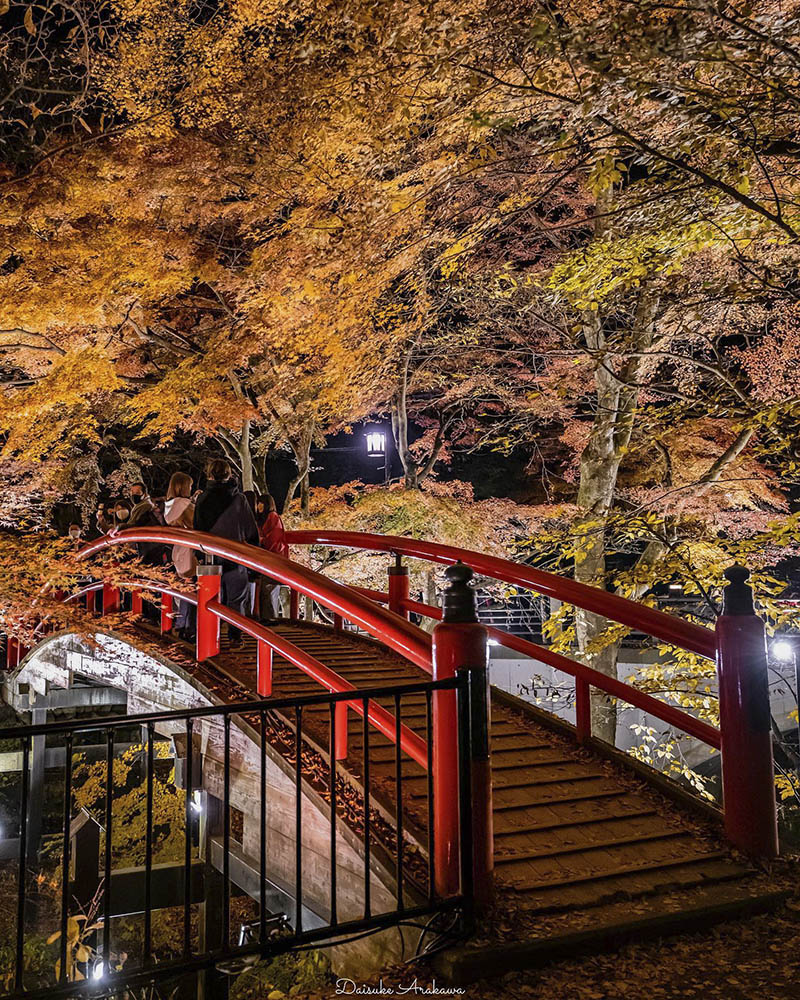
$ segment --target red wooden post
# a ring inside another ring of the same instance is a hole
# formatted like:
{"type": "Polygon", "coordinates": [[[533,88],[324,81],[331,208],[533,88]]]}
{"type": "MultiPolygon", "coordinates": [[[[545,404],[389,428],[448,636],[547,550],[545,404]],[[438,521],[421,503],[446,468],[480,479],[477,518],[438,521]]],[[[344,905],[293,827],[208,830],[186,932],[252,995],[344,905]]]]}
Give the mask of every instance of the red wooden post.
{"type": "Polygon", "coordinates": [[[102,614],[117,613],[120,609],[120,592],[118,588],[114,587],[108,583],[104,581],[102,593],[102,614]]]}
{"type": "Polygon", "coordinates": [[[346,759],[348,751],[348,715],[347,713],[348,703],[343,701],[336,703],[334,710],[335,714],[335,760],[341,760],[346,759]]]}
{"type": "Polygon", "coordinates": [[[716,623],[717,657],[719,689],[723,801],[726,834],[735,846],[752,857],[775,858],[779,852],[767,665],[766,639],[763,623],[755,614],[751,587],[746,583],[750,572],[743,566],[732,566],[724,573],[729,582],[723,593],[723,611],[716,623]]]}
{"type": "Polygon", "coordinates": [[[402,607],[402,602],[409,598],[409,579],[407,567],[402,565],[400,553],[395,553],[395,564],[388,567],[388,576],[389,610],[407,619],[410,613],[402,607]]]}
{"type": "Polygon", "coordinates": [[[588,742],[592,735],[591,716],[591,702],[590,685],[588,681],[577,676],[575,680],[576,700],[576,728],[578,740],[582,743],[588,742]]]}
{"type": "Polygon", "coordinates": [[[87,591],[85,596],[86,600],[86,611],[91,614],[96,614],[96,601],[97,591],[95,590],[87,591]]]}
{"type": "Polygon", "coordinates": [[[131,610],[134,615],[141,616],[143,612],[143,601],[141,591],[138,589],[133,589],[131,596],[131,610]]]}
{"type": "Polygon", "coordinates": [[[257,644],[257,691],[260,697],[266,698],[271,696],[272,692],[273,672],[273,650],[265,641],[259,640],[257,644]]]}
{"type": "Polygon", "coordinates": [[[173,626],[173,599],[169,594],[162,593],[160,604],[160,627],[162,635],[172,630],[173,626]]]}
{"type": "Polygon", "coordinates": [[[334,613],[333,618],[333,625],[334,629],[338,631],[342,631],[343,627],[343,619],[341,615],[334,613]]]}
{"type": "Polygon", "coordinates": [[[220,644],[220,622],[218,617],[207,609],[208,602],[219,599],[222,567],[218,565],[204,565],[198,566],[197,575],[197,604],[196,657],[199,662],[219,654],[220,644]]]}
{"type": "Polygon", "coordinates": [[[459,821],[473,823],[473,872],[476,905],[480,908],[489,904],[493,894],[493,853],[492,793],[489,737],[488,645],[486,628],[477,622],[474,592],[469,583],[473,571],[459,562],[445,571],[450,584],[444,594],[442,622],[435,627],[433,634],[433,667],[435,680],[454,677],[458,668],[470,668],[470,708],[473,736],[470,752],[472,771],[472,815],[458,817],[458,760],[459,740],[456,691],[435,691],[433,711],[433,763],[435,854],[434,860],[436,892],[443,896],[455,894],[459,888],[459,821]]]}
{"type": "Polygon", "coordinates": [[[297,591],[292,588],[290,591],[290,620],[297,620],[299,617],[299,595],[297,591]]]}
{"type": "Polygon", "coordinates": [[[19,642],[16,637],[9,635],[7,638],[7,669],[13,669],[18,666],[20,658],[19,654],[20,650],[19,642]]]}

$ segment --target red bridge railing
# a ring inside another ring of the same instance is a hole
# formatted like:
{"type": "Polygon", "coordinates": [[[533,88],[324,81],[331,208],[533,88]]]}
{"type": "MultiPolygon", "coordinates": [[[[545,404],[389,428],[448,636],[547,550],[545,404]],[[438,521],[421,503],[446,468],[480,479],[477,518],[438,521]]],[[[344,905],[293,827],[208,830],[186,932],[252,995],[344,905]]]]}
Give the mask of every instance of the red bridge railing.
{"type": "MultiPolygon", "coordinates": [[[[727,834],[736,846],[753,855],[773,858],[778,851],[764,629],[754,613],[746,570],[730,569],[724,611],[713,631],[616,595],[503,559],[453,547],[394,536],[328,531],[290,531],[291,544],[351,547],[395,554],[397,562],[389,568],[388,593],[346,586],[293,561],[249,545],[198,532],[165,527],[126,529],[88,544],[80,553],[83,560],[111,547],[135,543],[183,544],[212,557],[229,560],[290,587],[297,608],[297,595],[305,595],[331,611],[337,628],[347,619],[441,681],[453,677],[459,668],[468,668],[476,683],[476,704],[486,703],[487,636],[525,655],[546,663],[575,677],[577,736],[585,742],[591,738],[590,692],[593,686],[644,711],[722,751],[724,811],[727,834]],[[451,564],[462,563],[472,571],[567,602],[718,662],[721,730],[618,680],[538,644],[477,624],[469,578],[451,564]],[[407,569],[399,563],[401,555],[450,565],[451,599],[472,602],[473,612],[445,604],[445,611],[409,599],[407,569]],[[410,610],[443,620],[432,637],[407,620],[410,610]]],[[[258,694],[268,698],[272,689],[272,656],[276,651],[332,693],[355,691],[346,679],[267,626],[232,611],[221,604],[219,567],[200,566],[196,592],[187,594],[152,581],[131,580],[134,612],[141,612],[142,589],[160,592],[162,630],[169,631],[174,599],[187,600],[197,605],[197,659],[201,661],[220,653],[220,621],[226,621],[258,641],[258,694]]],[[[460,831],[456,793],[459,766],[455,692],[442,689],[434,697],[433,760],[436,889],[444,896],[458,892],[460,831]]],[[[474,871],[477,897],[485,896],[492,866],[491,791],[487,705],[483,704],[483,725],[472,726],[484,745],[472,747],[473,809],[475,826],[474,871]]],[[[367,721],[424,768],[429,766],[428,744],[375,702],[367,703],[367,721]]],[[[95,584],[81,592],[91,604],[100,590],[105,613],[120,610],[119,589],[108,582],[95,584]]],[[[336,729],[342,740],[331,750],[339,760],[346,755],[346,707],[364,713],[359,699],[342,703],[336,729]]]]}
{"type": "Polygon", "coordinates": [[[394,554],[398,562],[390,568],[388,593],[355,589],[363,596],[388,605],[390,610],[406,615],[410,610],[434,618],[442,618],[440,609],[408,599],[408,578],[399,564],[402,556],[448,565],[459,561],[481,575],[536,592],[605,617],[684,650],[716,660],[719,683],[720,730],[621,681],[537,644],[492,627],[486,632],[499,643],[575,677],[577,735],[582,742],[591,738],[591,692],[592,686],[630,704],[721,751],[725,825],[730,841],[749,854],[769,858],[778,854],[778,840],[764,625],[755,615],[746,570],[734,566],[726,574],[725,602],[714,631],[604,590],[497,557],[441,544],[403,537],[354,532],[299,530],[287,533],[290,544],[364,549],[394,554]]]}

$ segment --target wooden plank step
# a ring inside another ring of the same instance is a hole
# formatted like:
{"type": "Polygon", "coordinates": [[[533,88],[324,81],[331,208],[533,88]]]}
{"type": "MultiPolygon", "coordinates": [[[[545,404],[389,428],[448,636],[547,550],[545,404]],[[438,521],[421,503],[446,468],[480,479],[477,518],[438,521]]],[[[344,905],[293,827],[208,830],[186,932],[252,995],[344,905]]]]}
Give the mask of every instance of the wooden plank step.
{"type": "Polygon", "coordinates": [[[543,785],[587,781],[606,777],[605,773],[598,768],[593,768],[580,764],[569,763],[567,764],[544,764],[540,767],[531,766],[525,768],[498,772],[498,782],[493,782],[496,788],[523,788],[528,787],[533,789],[543,785]]]}
{"type": "MultiPolygon", "coordinates": [[[[728,859],[724,851],[699,852],[699,851],[691,855],[683,854],[672,858],[666,857],[637,863],[632,861],[609,869],[600,869],[596,868],[591,871],[575,871],[548,879],[537,879],[528,884],[514,877],[513,887],[519,891],[528,889],[538,891],[565,887],[583,883],[605,880],[654,871],[660,871],[675,867],[728,859]]],[[[503,874],[504,882],[513,874],[506,870],[503,874]]]]}
{"type": "Polygon", "coordinates": [[[509,854],[495,852],[495,864],[497,868],[515,862],[575,854],[583,855],[588,852],[610,848],[625,847],[639,843],[652,842],[673,839],[684,839],[694,837],[691,832],[684,830],[666,831],[662,829],[638,835],[631,835],[614,838],[600,839],[578,845],[567,844],[559,846],[551,846],[538,850],[519,850],[509,854]]]}
{"type": "Polygon", "coordinates": [[[604,797],[613,797],[626,795],[626,791],[611,783],[610,779],[597,779],[596,783],[588,784],[580,788],[569,786],[565,788],[555,786],[539,789],[531,789],[531,794],[526,797],[520,796],[519,792],[511,793],[507,796],[501,798],[502,793],[493,796],[493,812],[501,812],[507,810],[524,810],[534,806],[559,802],[573,802],[604,797]]]}
{"type": "Polygon", "coordinates": [[[649,870],[634,871],[620,876],[573,885],[532,888],[513,893],[515,906],[530,913],[551,913],[598,906],[615,899],[638,899],[650,896],[657,898],[664,892],[683,891],[701,886],[719,886],[739,880],[748,875],[747,871],[726,859],[712,862],[690,862],[649,870]]]}
{"type": "Polygon", "coordinates": [[[744,881],[710,887],[702,886],[687,889],[678,899],[658,896],[641,902],[632,914],[629,901],[607,903],[592,909],[593,919],[571,927],[542,934],[532,933],[527,939],[493,940],[487,943],[459,945],[440,952],[433,958],[433,970],[441,980],[464,987],[474,982],[523,970],[539,969],[555,961],[572,960],[598,954],[614,952],[626,944],[654,940],[676,933],[702,932],[721,921],[742,918],[770,912],[782,904],[786,898],[786,892],[757,890],[744,881]]]}
{"type": "MultiPolygon", "coordinates": [[[[495,843],[500,842],[504,845],[520,837],[525,837],[532,833],[556,830],[567,831],[573,827],[584,827],[620,819],[627,820],[659,816],[653,807],[632,805],[627,808],[611,809],[604,812],[599,810],[595,815],[560,816],[543,811],[522,821],[520,825],[503,825],[501,829],[495,822],[494,835],[495,843]]],[[[603,800],[596,801],[588,800],[592,805],[599,806],[603,804],[603,800]]],[[[505,813],[501,816],[505,820],[509,814],[505,813]]]]}
{"type": "Polygon", "coordinates": [[[542,752],[551,751],[555,748],[552,742],[536,742],[532,740],[527,746],[520,748],[512,748],[504,749],[496,747],[491,748],[491,761],[492,767],[507,767],[524,766],[529,762],[539,759],[542,752]]]}
{"type": "MultiPolygon", "coordinates": [[[[575,758],[565,754],[561,749],[546,747],[531,755],[524,765],[525,770],[532,769],[551,764],[575,764],[575,758]]],[[[501,759],[498,763],[492,760],[492,774],[500,774],[507,771],[520,770],[522,765],[518,762],[501,759]]]]}

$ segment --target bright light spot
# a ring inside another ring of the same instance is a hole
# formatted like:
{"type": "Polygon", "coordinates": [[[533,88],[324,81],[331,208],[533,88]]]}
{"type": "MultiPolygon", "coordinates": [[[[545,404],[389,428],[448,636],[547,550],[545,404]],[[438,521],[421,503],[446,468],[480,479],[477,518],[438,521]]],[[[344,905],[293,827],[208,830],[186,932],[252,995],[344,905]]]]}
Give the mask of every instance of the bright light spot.
{"type": "Polygon", "coordinates": [[[674,591],[681,591],[683,586],[679,583],[670,583],[669,586],[669,590],[674,591]]]}
{"type": "Polygon", "coordinates": [[[488,641],[488,645],[491,646],[499,646],[500,644],[498,640],[490,638],[488,641]]]}
{"type": "Polygon", "coordinates": [[[98,960],[94,966],[92,971],[91,978],[96,981],[101,980],[104,975],[104,968],[102,960],[98,960]]]}
{"type": "Polygon", "coordinates": [[[794,655],[794,648],[792,644],[786,640],[780,639],[772,643],[771,648],[772,655],[777,659],[781,661],[787,662],[792,660],[794,655]]]}
{"type": "Polygon", "coordinates": [[[385,452],[385,434],[380,431],[371,431],[366,434],[367,450],[369,455],[374,456],[382,456],[385,452]]]}
{"type": "Polygon", "coordinates": [[[192,793],[192,797],[191,806],[198,815],[203,812],[202,794],[200,790],[194,790],[192,793]]]}

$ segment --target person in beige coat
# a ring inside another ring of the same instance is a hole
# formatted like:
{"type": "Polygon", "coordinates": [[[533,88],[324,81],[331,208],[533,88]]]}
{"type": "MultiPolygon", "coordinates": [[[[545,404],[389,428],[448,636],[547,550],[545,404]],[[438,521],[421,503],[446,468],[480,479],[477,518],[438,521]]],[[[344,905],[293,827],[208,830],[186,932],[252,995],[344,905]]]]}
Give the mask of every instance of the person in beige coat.
{"type": "MultiPolygon", "coordinates": [[[[192,529],[194,525],[194,505],[192,492],[193,480],[187,473],[177,472],[172,475],[169,483],[164,510],[165,523],[170,527],[192,529]]],[[[197,561],[195,550],[187,546],[174,544],[171,555],[173,565],[180,578],[192,578],[196,575],[197,561]]],[[[187,601],[181,600],[175,622],[181,638],[188,641],[194,641],[196,629],[196,607],[187,601]]]]}

